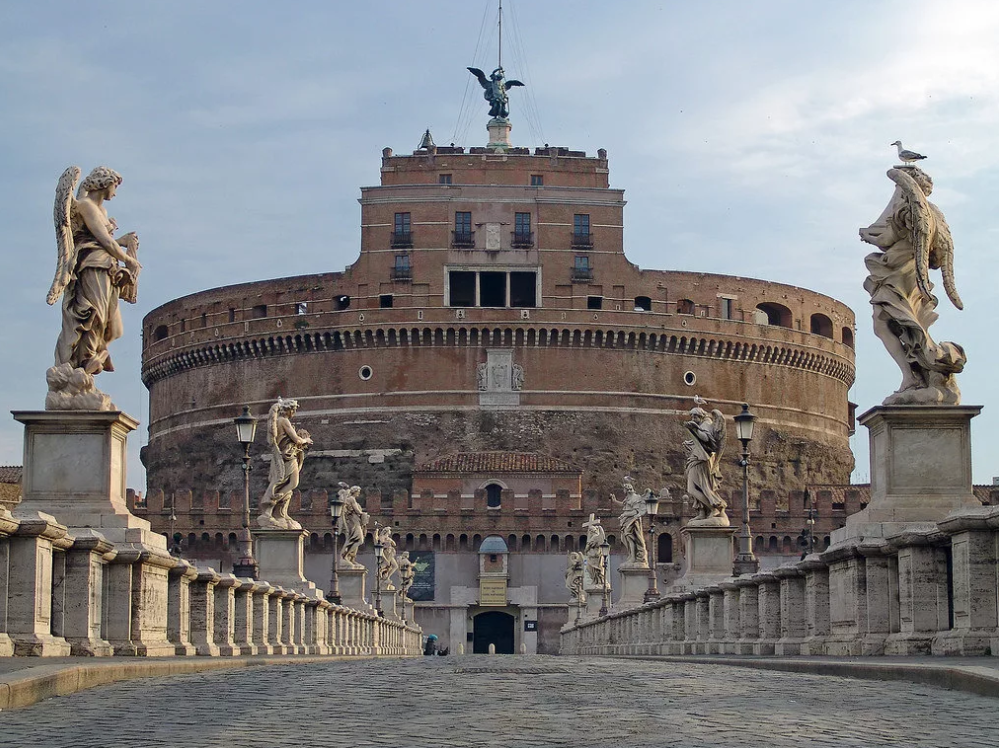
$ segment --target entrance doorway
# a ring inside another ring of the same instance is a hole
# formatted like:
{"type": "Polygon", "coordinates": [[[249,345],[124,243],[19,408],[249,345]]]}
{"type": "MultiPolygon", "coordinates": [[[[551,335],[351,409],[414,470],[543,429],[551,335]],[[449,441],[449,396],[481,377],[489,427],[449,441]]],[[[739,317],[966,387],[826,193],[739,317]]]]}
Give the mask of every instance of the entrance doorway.
{"type": "Polygon", "coordinates": [[[473,620],[473,654],[487,654],[489,650],[489,643],[495,644],[495,650],[497,654],[514,654],[514,616],[500,611],[491,611],[476,615],[473,620]]]}

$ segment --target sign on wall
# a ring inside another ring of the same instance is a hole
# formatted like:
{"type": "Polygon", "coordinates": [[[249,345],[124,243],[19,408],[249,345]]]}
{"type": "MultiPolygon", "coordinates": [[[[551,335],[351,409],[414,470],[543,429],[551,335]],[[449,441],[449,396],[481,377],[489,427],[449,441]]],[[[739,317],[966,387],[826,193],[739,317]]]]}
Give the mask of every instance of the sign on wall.
{"type": "Polygon", "coordinates": [[[435,597],[435,562],[434,551],[409,551],[410,560],[415,564],[415,574],[412,586],[409,591],[409,598],[415,601],[433,601],[435,597]]]}
{"type": "Polygon", "coordinates": [[[507,580],[504,578],[482,578],[480,581],[479,606],[507,606],[507,580]]]}

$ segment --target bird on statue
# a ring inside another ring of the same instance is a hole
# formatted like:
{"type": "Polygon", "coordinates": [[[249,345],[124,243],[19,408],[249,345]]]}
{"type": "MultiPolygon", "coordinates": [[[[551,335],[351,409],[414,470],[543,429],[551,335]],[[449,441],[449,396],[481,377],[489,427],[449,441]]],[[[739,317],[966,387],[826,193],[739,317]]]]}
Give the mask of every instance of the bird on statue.
{"type": "Polygon", "coordinates": [[[925,156],[913,151],[904,149],[902,142],[897,140],[889,145],[897,147],[898,155],[899,159],[905,164],[909,164],[926,158],[925,156]]]}

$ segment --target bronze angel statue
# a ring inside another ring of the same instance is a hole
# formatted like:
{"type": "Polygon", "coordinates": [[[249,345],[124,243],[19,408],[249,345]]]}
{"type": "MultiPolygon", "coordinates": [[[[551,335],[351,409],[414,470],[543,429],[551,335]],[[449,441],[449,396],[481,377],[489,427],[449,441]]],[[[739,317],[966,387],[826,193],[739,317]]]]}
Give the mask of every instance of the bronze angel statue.
{"type": "Polygon", "coordinates": [[[518,80],[505,80],[503,67],[497,67],[487,78],[483,71],[472,67],[466,68],[477,78],[484,91],[484,97],[490,104],[489,115],[494,118],[505,118],[509,116],[509,103],[508,90],[513,87],[526,85],[518,80]]]}
{"type": "Polygon", "coordinates": [[[690,412],[685,427],[694,439],[683,442],[687,457],[685,472],[687,496],[695,503],[699,515],[687,524],[694,526],[727,526],[731,523],[726,513],[727,503],[717,492],[721,478],[720,463],[723,452],[726,430],[724,415],[717,409],[707,412],[705,408],[707,401],[695,396],[695,406],[690,412]]]}
{"type": "Polygon", "coordinates": [[[104,166],[97,167],[83,180],[76,195],[74,191],[81,174],[79,167],[73,166],[65,170],[57,184],[53,216],[57,242],[57,268],[46,300],[51,306],[62,297],[62,328],[55,348],[55,364],[47,373],[50,391],[46,401],[46,408],[110,410],[113,406],[108,397],[93,388],[93,376],[103,371],[114,371],[107,346],[123,334],[119,298],[134,304],[137,298],[137,280],[141,266],[137,259],[139,242],[135,232],[116,238],[117,223],[107,213],[104,202],[113,199],[122,180],[118,173],[104,166]]]}
{"type": "Polygon", "coordinates": [[[929,269],[940,269],[946,294],[956,308],[964,309],[956,288],[953,268],[954,248],[950,230],[940,209],[926,199],[932,193],[932,178],[916,166],[900,166],[888,170],[887,175],[896,185],[892,198],[880,217],[869,227],[860,229],[861,240],[875,246],[880,250],[866,256],[865,263],[869,273],[863,285],[871,297],[874,330],[902,372],[902,383],[897,391],[884,400],[884,405],[921,404],[959,405],[960,394],[955,375],[963,370],[967,357],[962,346],[951,342],[935,343],[927,331],[938,316],[935,310],[938,304],[929,277],[929,269]]]}

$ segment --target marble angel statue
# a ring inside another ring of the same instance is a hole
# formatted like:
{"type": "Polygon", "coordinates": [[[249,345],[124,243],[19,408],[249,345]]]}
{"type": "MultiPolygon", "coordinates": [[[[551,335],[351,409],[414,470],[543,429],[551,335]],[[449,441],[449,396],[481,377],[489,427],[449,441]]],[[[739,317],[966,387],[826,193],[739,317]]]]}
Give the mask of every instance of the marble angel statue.
{"type": "Polygon", "coordinates": [[[694,438],[683,443],[687,456],[685,471],[687,496],[694,502],[699,515],[687,523],[691,526],[729,526],[730,522],[726,512],[727,503],[717,492],[721,477],[720,462],[724,447],[726,428],[724,416],[717,408],[708,413],[702,406],[708,405],[701,397],[695,397],[695,406],[689,413],[689,420],[684,424],[687,431],[694,438]]]}
{"type": "Polygon", "coordinates": [[[294,491],[298,488],[301,468],[305,458],[305,452],[313,443],[308,431],[295,429],[291,421],[299,408],[297,400],[280,398],[269,410],[267,433],[272,455],[269,473],[269,485],[260,503],[261,513],[257,519],[258,525],[265,528],[288,529],[301,529],[302,525],[289,516],[288,509],[294,491]]]}
{"type": "Polygon", "coordinates": [[[644,497],[636,492],[630,478],[624,477],[623,488],[625,496],[623,500],[618,500],[615,495],[611,494],[612,501],[623,509],[619,517],[621,532],[621,537],[628,553],[628,560],[621,565],[648,568],[648,560],[646,544],[643,533],[642,519],[646,514],[646,502],[644,497]]]}
{"type": "Polygon", "coordinates": [[[62,300],[62,328],[55,347],[54,366],[45,373],[49,388],[45,409],[114,410],[109,397],[94,387],[93,376],[114,369],[107,347],[124,333],[118,300],[135,303],[137,299],[137,281],[141,266],[137,258],[139,243],[137,235],[131,232],[115,239],[117,224],[107,213],[104,203],[114,198],[123,178],[112,169],[102,166],[95,168],[83,179],[75,196],[74,191],[82,173],[78,166],[65,169],[57,184],[53,214],[57,245],[57,264],[54,278],[46,299],[50,306],[62,300]]]}
{"type": "Polygon", "coordinates": [[[956,308],[964,309],[956,289],[953,266],[954,246],[949,227],[941,211],[927,199],[933,188],[932,178],[916,166],[900,166],[888,170],[887,175],[896,186],[891,200],[877,221],[859,231],[862,241],[876,246],[879,250],[866,256],[865,263],[869,274],[863,285],[872,298],[874,331],[902,372],[902,381],[898,390],[883,401],[883,405],[935,404],[960,405],[960,394],[955,375],[963,370],[967,357],[962,346],[951,342],[935,343],[927,330],[937,319],[938,301],[929,278],[929,269],[940,269],[945,292],[956,308]]]}
{"type": "Polygon", "coordinates": [[[603,587],[606,582],[606,578],[601,548],[606,539],[606,532],[600,523],[600,519],[595,518],[592,513],[588,522],[583,525],[587,530],[586,544],[583,552],[585,557],[585,572],[589,579],[590,587],[603,587]]]}
{"type": "Polygon", "coordinates": [[[408,598],[409,591],[415,581],[416,565],[410,558],[408,551],[403,551],[400,555],[398,560],[399,576],[399,591],[400,597],[404,600],[408,598]]]}
{"type": "Polygon", "coordinates": [[[355,569],[365,568],[355,560],[359,550],[364,542],[367,526],[370,520],[370,515],[364,511],[357,498],[361,495],[361,487],[356,485],[348,487],[345,483],[340,483],[341,487],[338,493],[343,505],[343,511],[338,521],[337,530],[344,535],[344,544],[340,554],[341,561],[346,568],[355,569]]]}
{"type": "Polygon", "coordinates": [[[390,527],[385,526],[378,528],[376,537],[383,547],[381,563],[378,567],[378,574],[383,590],[393,590],[392,576],[398,572],[400,567],[397,558],[397,543],[392,537],[392,531],[390,527]]]}
{"type": "Polygon", "coordinates": [[[565,586],[570,591],[572,598],[577,604],[581,605],[585,603],[586,599],[584,588],[584,573],[585,557],[583,553],[578,551],[569,551],[567,558],[567,565],[565,575],[565,586]]]}

